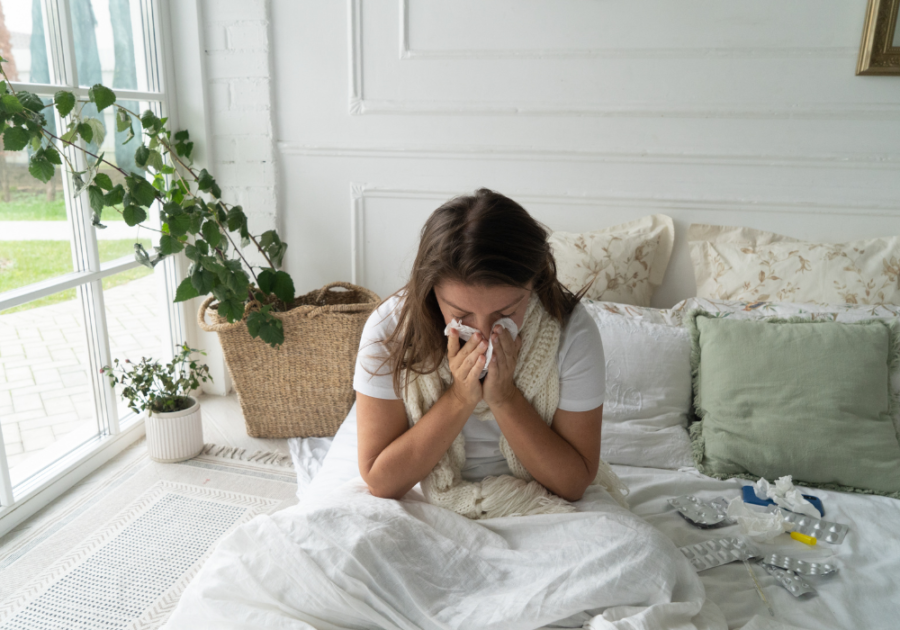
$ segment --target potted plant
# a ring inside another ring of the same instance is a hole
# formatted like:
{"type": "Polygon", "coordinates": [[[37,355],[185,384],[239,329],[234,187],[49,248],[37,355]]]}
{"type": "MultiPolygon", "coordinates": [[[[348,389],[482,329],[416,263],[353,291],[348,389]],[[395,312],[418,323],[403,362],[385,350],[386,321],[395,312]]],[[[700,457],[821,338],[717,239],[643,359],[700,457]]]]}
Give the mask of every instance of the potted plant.
{"type": "Polygon", "coordinates": [[[243,207],[227,203],[213,175],[192,163],[193,144],[186,129],[172,133],[164,119],[149,109],[139,114],[116,102],[115,92],[99,83],[89,89],[86,100],[62,89],[46,104],[38,95],[14,89],[0,66],[0,125],[5,151],[30,150],[29,172],[44,183],[52,180],[56,167],[65,164],[75,192],[91,210],[94,228],[104,230],[103,213],[119,212],[126,224],[159,233],[158,244],[149,253],[140,242],[134,244],[136,260],[150,269],[169,256],[184,255],[191,264],[174,295],[175,303],[209,295],[201,310],[201,326],[217,332],[247,421],[248,433],[258,438],[333,434],[353,403],[352,374],[358,343],[366,318],[380,300],[377,295],[360,287],[335,282],[346,291],[327,291],[329,287],[297,297],[291,275],[280,269],[287,247],[274,230],[251,234],[243,207]],[[107,131],[102,120],[89,115],[89,110],[103,111],[113,107],[117,132],[126,132],[126,141],[141,139],[133,159],[140,171],[129,172],[87,148],[90,143],[101,147],[107,131]],[[335,345],[320,353],[306,353],[308,348],[320,347],[324,328],[335,345]],[[54,107],[65,131],[58,136],[46,119],[54,107]],[[78,151],[85,157],[86,168],[78,171],[71,160],[78,151]],[[255,249],[262,264],[252,264],[244,251],[255,249]],[[151,206],[158,211],[159,223],[149,224],[151,206]],[[100,170],[102,166],[113,171],[119,183],[100,170]],[[316,384],[304,376],[306,372],[317,374],[316,384]],[[291,369],[284,370],[284,357],[291,358],[291,369]],[[305,329],[314,318],[317,322],[314,331],[305,329]],[[291,347],[287,353],[282,349],[286,336],[291,347]],[[209,311],[213,323],[205,321],[209,311]]]}
{"type": "Polygon", "coordinates": [[[147,413],[145,420],[149,456],[157,462],[170,463],[189,459],[199,454],[204,446],[200,403],[189,394],[198,389],[201,383],[212,379],[207,366],[192,358],[196,352],[205,356],[205,352],[190,348],[186,343],[178,346],[175,357],[165,365],[145,357],[136,363],[114,359],[114,367],[106,366],[100,370],[101,374],[107,374],[112,386],[122,386],[121,396],[128,401],[128,407],[136,413],[147,413]]]}

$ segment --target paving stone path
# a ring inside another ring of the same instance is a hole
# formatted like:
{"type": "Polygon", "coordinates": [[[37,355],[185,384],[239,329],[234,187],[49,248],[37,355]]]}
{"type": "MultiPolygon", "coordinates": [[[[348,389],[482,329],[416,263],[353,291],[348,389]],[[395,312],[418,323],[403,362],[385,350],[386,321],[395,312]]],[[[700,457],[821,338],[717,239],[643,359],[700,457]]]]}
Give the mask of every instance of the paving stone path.
{"type": "MultiPolygon", "coordinates": [[[[73,430],[96,426],[96,415],[90,378],[86,339],[80,303],[78,299],[0,316],[0,421],[10,469],[34,456],[73,430]]],[[[113,357],[139,359],[141,355],[158,356],[163,334],[156,278],[151,275],[105,291],[106,315],[113,357]]],[[[120,400],[120,413],[126,409],[120,400]]]]}

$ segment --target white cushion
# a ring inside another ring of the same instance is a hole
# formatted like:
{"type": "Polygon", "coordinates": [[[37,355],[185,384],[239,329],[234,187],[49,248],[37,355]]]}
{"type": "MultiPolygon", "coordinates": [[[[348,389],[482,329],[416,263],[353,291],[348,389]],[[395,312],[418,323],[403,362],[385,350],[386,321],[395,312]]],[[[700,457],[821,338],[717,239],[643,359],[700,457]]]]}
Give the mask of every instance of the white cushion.
{"type": "Polygon", "coordinates": [[[689,332],[679,326],[653,322],[678,322],[673,313],[655,309],[643,309],[633,315],[615,305],[586,301],[585,305],[600,329],[606,363],[606,401],[604,405],[601,456],[608,463],[614,464],[673,469],[692,465],[690,441],[686,430],[692,397],[690,360],[691,342],[689,332]]]}
{"type": "Polygon", "coordinates": [[[688,239],[699,297],[722,300],[796,302],[872,304],[889,303],[900,304],[900,237],[879,238],[841,243],[821,243],[799,242],[790,237],[748,228],[695,224],[688,229],[688,239]]]}
{"type": "Polygon", "coordinates": [[[590,285],[585,297],[592,299],[634,305],[649,306],[653,294],[662,282],[669,262],[674,241],[674,224],[670,217],[663,215],[652,215],[627,223],[584,233],[554,232],[549,239],[557,265],[557,278],[575,294],[590,285]]]}

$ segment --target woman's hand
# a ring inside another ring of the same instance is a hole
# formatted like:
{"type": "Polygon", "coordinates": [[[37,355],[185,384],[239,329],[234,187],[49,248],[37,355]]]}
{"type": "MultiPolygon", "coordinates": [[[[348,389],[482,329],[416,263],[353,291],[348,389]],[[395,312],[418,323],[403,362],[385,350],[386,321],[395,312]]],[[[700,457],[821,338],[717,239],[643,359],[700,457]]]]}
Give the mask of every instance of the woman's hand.
{"type": "Polygon", "coordinates": [[[474,333],[461,349],[458,330],[451,330],[448,339],[448,357],[450,369],[453,376],[453,383],[449,391],[471,412],[482,399],[483,394],[482,385],[479,378],[484,366],[487,343],[479,333],[474,333]]]}
{"type": "Polygon", "coordinates": [[[490,366],[484,382],[483,391],[484,398],[492,410],[511,401],[518,391],[513,379],[522,342],[521,337],[514,340],[508,330],[500,326],[495,326],[492,335],[493,352],[490,366]]]}

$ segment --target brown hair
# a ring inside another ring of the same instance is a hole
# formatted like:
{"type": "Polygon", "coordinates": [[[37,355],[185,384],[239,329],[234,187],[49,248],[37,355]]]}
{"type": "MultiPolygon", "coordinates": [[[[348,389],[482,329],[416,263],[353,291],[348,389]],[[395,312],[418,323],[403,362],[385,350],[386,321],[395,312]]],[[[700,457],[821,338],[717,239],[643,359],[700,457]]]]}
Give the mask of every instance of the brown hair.
{"type": "Polygon", "coordinates": [[[383,364],[390,365],[395,392],[400,396],[404,370],[409,380],[412,374],[429,374],[438,368],[446,353],[446,341],[442,332],[445,325],[434,291],[435,286],[444,281],[456,281],[468,285],[525,287],[531,282],[545,309],[561,324],[565,323],[587,287],[575,295],[558,281],[555,261],[548,242],[549,230],[530,216],[522,206],[502,194],[483,188],[471,195],[456,197],[433,211],[422,229],[418,251],[407,285],[397,293],[403,295],[396,328],[384,342],[388,352],[383,364]]]}

